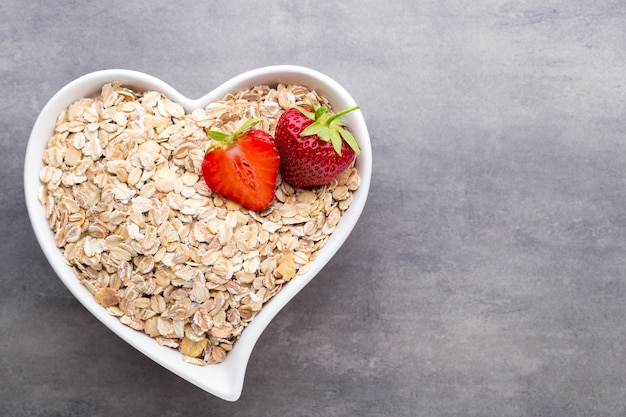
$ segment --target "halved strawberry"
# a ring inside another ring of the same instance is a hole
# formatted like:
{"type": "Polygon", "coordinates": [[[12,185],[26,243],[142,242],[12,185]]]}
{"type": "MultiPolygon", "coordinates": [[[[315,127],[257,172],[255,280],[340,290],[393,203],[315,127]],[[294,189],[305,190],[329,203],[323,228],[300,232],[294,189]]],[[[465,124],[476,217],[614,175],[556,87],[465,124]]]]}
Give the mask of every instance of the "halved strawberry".
{"type": "Polygon", "coordinates": [[[273,138],[268,132],[251,128],[262,119],[252,117],[231,135],[216,131],[207,130],[207,135],[219,143],[207,150],[202,165],[203,176],[210,189],[234,201],[251,210],[258,211],[265,209],[273,201],[280,162],[280,158],[273,138]]]}

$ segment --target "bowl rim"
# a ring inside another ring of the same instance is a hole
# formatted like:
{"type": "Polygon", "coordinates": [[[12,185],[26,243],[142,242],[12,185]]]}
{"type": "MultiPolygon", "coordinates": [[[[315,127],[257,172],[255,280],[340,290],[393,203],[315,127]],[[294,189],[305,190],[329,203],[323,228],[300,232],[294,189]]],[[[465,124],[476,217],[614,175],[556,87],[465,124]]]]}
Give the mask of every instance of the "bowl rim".
{"type": "Polygon", "coordinates": [[[125,69],[108,69],[88,73],[68,83],[52,96],[42,109],[33,126],[26,149],[24,165],[24,190],[28,214],[32,227],[42,251],[58,277],[83,306],[101,322],[116,334],[143,354],[175,374],[204,390],[227,401],[236,401],[241,396],[248,362],[254,346],[267,326],[283,307],[318,274],[345,242],[361,215],[369,193],[372,168],[372,157],[370,137],[361,109],[344,115],[344,119],[358,139],[361,151],[356,163],[360,178],[360,185],[353,195],[353,202],[306,273],[289,282],[271,300],[267,302],[243,332],[223,362],[202,367],[184,362],[176,350],[158,345],[154,339],[123,324],[96,303],[94,298],[78,280],[69,266],[62,260],[45,217],[45,211],[38,199],[40,186],[39,172],[43,166],[42,155],[48,140],[52,135],[57,116],[70,104],[76,100],[97,94],[103,85],[116,80],[129,87],[143,91],[155,89],[184,107],[188,113],[230,93],[261,84],[299,83],[317,91],[328,99],[334,108],[347,108],[356,104],[351,95],[337,82],[328,76],[309,68],[292,65],[275,65],[253,69],[237,75],[209,92],[196,99],[188,99],[169,84],[153,76],[137,71],[125,69]]]}

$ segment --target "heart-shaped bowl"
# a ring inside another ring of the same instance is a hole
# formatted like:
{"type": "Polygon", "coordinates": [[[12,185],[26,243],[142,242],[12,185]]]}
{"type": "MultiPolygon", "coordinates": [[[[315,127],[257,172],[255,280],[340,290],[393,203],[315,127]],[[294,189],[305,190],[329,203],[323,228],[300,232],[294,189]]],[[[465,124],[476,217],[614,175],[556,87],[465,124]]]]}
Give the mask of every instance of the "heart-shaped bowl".
{"type": "Polygon", "coordinates": [[[337,252],[349,236],[361,214],[368,196],[372,167],[371,143],[365,121],[360,110],[346,114],[343,118],[359,142],[361,152],[357,159],[356,165],[360,179],[360,186],[353,194],[352,204],[344,214],[326,244],[311,263],[308,271],[288,282],[261,310],[244,330],[223,362],[204,366],[194,365],[181,360],[181,354],[177,350],[162,346],[152,338],[123,324],[97,303],[93,295],[80,282],[69,265],[64,261],[60,250],[56,247],[53,233],[49,227],[44,206],[39,202],[38,195],[41,185],[39,173],[43,167],[42,156],[53,133],[58,115],[73,102],[82,98],[97,96],[104,84],[116,81],[136,91],[156,90],[183,106],[187,113],[206,106],[230,93],[234,93],[258,85],[297,84],[316,91],[328,100],[334,109],[350,108],[356,104],[352,97],[339,83],[327,76],[308,68],[289,65],[277,65],[251,70],[235,77],[198,99],[188,99],[168,84],[152,76],[131,70],[117,69],[103,70],[87,74],[69,83],[54,95],[45,106],[36,120],[30,136],[25,156],[24,176],[25,198],[30,219],[37,239],[48,261],[62,282],[87,310],[116,334],[138,350],[167,369],[204,390],[227,401],[236,401],[241,396],[247,366],[252,350],[263,331],[280,310],[313,279],[337,252]]]}

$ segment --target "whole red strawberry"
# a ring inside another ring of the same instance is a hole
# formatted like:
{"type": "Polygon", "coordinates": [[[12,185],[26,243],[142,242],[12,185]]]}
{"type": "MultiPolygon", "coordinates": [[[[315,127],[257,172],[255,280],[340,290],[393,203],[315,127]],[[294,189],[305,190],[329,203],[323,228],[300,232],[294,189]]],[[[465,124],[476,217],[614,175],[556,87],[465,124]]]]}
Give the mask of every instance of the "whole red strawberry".
{"type": "Polygon", "coordinates": [[[203,160],[202,169],[205,181],[210,189],[234,201],[251,210],[258,211],[265,209],[273,201],[280,162],[279,154],[273,137],[265,131],[250,128],[262,119],[252,117],[231,135],[216,131],[207,130],[207,135],[219,143],[208,149],[203,160]]]}
{"type": "Polygon", "coordinates": [[[295,186],[306,188],[330,183],[352,164],[360,150],[355,138],[347,129],[344,122],[338,117],[360,107],[355,106],[332,115],[328,115],[328,108],[323,106],[315,109],[308,105],[301,105],[289,109],[282,114],[277,123],[275,134],[276,144],[281,158],[280,171],[283,180],[295,186]]]}

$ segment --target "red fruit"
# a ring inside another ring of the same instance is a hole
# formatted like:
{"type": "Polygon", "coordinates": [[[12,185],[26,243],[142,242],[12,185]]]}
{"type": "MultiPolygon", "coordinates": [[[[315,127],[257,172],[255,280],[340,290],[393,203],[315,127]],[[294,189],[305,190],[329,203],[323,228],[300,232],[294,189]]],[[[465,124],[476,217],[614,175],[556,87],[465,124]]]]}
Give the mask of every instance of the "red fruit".
{"type": "Polygon", "coordinates": [[[274,138],[267,132],[255,129],[249,130],[254,124],[259,122],[261,118],[251,118],[243,126],[230,136],[218,131],[207,131],[208,136],[220,143],[207,151],[202,164],[202,170],[205,181],[211,190],[238,203],[251,210],[258,211],[265,209],[273,201],[280,161],[274,138]]]}
{"type": "Polygon", "coordinates": [[[282,114],[277,123],[275,135],[276,144],[281,158],[280,171],[283,180],[297,187],[312,187],[330,183],[352,164],[360,150],[355,138],[347,129],[344,122],[338,117],[351,111],[358,109],[357,105],[333,115],[327,115],[328,109],[324,106],[314,109],[306,104],[288,109],[282,114]]]}

